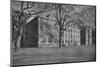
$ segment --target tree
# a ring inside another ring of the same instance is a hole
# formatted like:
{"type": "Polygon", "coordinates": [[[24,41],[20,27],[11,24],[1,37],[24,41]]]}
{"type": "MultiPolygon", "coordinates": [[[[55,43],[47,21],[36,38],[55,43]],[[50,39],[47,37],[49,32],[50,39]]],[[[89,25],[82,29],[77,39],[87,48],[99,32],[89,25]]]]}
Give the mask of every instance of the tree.
{"type": "Polygon", "coordinates": [[[95,6],[88,6],[86,7],[79,12],[74,13],[74,15],[72,15],[73,19],[78,21],[78,25],[79,24],[81,28],[85,28],[87,33],[86,32],[87,38],[87,42],[88,44],[86,45],[90,45],[91,43],[92,38],[91,40],[92,34],[92,30],[95,29],[95,20],[96,22],[95,15],[95,10],[96,10],[95,6]]]}
{"type": "Polygon", "coordinates": [[[27,2],[22,1],[20,2],[12,1],[12,4],[19,3],[20,5],[19,4],[18,9],[15,9],[14,5],[11,6],[11,8],[12,14],[11,12],[12,20],[12,33],[13,37],[12,35],[12,42],[13,40],[15,47],[15,51],[20,45],[21,37],[24,36],[24,29],[23,29],[26,23],[26,20],[33,15],[37,15],[38,17],[38,15],[47,11],[51,10],[52,9],[47,9],[52,5],[48,4],[41,3],[27,2]],[[33,8],[35,7],[38,9],[33,8]]]}
{"type": "Polygon", "coordinates": [[[87,38],[88,42],[87,40],[88,44],[88,45],[92,44],[92,31],[95,27],[95,19],[96,21],[95,16],[95,7],[90,7],[86,9],[85,12],[86,13],[82,13],[85,15],[83,15],[85,18],[85,20],[88,24],[85,25],[87,29],[87,30],[88,40],[87,38]]]}
{"type": "Polygon", "coordinates": [[[73,6],[71,5],[66,5],[56,4],[55,6],[56,12],[56,16],[55,16],[58,24],[59,26],[59,47],[61,47],[61,44],[62,36],[64,32],[64,24],[66,23],[66,19],[69,17],[70,13],[73,9],[73,6]]]}

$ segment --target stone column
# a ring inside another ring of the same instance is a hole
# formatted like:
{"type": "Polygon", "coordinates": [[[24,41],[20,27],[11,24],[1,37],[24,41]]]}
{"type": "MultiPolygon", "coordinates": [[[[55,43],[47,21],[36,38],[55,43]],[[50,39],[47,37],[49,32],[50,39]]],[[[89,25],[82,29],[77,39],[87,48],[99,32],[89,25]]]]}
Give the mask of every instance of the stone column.
{"type": "Polygon", "coordinates": [[[86,45],[91,45],[92,43],[92,29],[87,28],[86,31],[86,45]]]}
{"type": "Polygon", "coordinates": [[[88,28],[86,28],[86,45],[89,45],[88,34],[88,28]]]}
{"type": "Polygon", "coordinates": [[[89,32],[89,45],[93,44],[92,43],[92,29],[90,29],[89,32]]]}

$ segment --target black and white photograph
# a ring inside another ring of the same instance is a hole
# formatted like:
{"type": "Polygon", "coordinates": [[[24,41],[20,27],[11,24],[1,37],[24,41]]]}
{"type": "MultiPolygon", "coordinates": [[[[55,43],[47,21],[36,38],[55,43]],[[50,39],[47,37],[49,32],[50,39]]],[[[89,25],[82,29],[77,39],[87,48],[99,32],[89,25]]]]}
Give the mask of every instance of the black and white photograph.
{"type": "Polygon", "coordinates": [[[10,47],[11,53],[11,66],[30,66],[39,65],[54,64],[71,63],[90,62],[95,62],[96,60],[96,6],[94,5],[73,4],[63,3],[59,3],[43,2],[29,1],[11,0],[10,9],[10,19],[11,33],[10,31],[11,37],[11,49],[10,47]]]}

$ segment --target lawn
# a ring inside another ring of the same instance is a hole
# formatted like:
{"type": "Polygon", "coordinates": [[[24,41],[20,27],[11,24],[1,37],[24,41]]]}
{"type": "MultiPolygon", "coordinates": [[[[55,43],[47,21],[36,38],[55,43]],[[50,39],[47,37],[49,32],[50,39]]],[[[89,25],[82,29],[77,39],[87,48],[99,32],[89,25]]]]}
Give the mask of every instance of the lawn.
{"type": "Polygon", "coordinates": [[[38,64],[53,63],[59,63],[68,62],[72,62],[87,61],[95,61],[96,57],[95,59],[96,55],[94,54],[96,54],[95,50],[95,46],[93,45],[91,46],[71,46],[64,48],[20,48],[18,51],[14,52],[11,53],[13,58],[10,60],[12,60],[14,65],[23,65],[38,64]]]}

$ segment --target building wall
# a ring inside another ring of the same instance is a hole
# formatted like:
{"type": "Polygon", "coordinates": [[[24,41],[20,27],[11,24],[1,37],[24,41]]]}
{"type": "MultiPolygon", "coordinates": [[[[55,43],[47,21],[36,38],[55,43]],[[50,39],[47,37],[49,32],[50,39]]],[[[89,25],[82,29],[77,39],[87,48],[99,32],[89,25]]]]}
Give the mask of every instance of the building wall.
{"type": "Polygon", "coordinates": [[[53,25],[56,23],[55,21],[47,20],[47,18],[39,18],[39,24],[38,22],[39,28],[38,27],[39,31],[38,29],[39,35],[38,39],[39,37],[39,43],[38,41],[39,47],[57,47],[58,46],[57,42],[58,44],[58,38],[59,40],[58,35],[59,34],[58,31],[59,28],[57,28],[53,25]],[[41,30],[42,30],[42,31],[41,32],[41,30]]]}
{"type": "Polygon", "coordinates": [[[67,46],[71,45],[72,46],[76,45],[80,45],[80,30],[78,26],[72,23],[70,25],[64,33],[64,44],[67,46]]]}
{"type": "Polygon", "coordinates": [[[80,33],[81,38],[80,36],[81,41],[80,39],[81,42],[81,45],[86,45],[86,36],[87,38],[86,33],[86,27],[82,27],[84,28],[81,28],[80,33]]]}
{"type": "Polygon", "coordinates": [[[94,44],[95,46],[96,42],[96,30],[92,30],[92,44],[94,44]]]}

